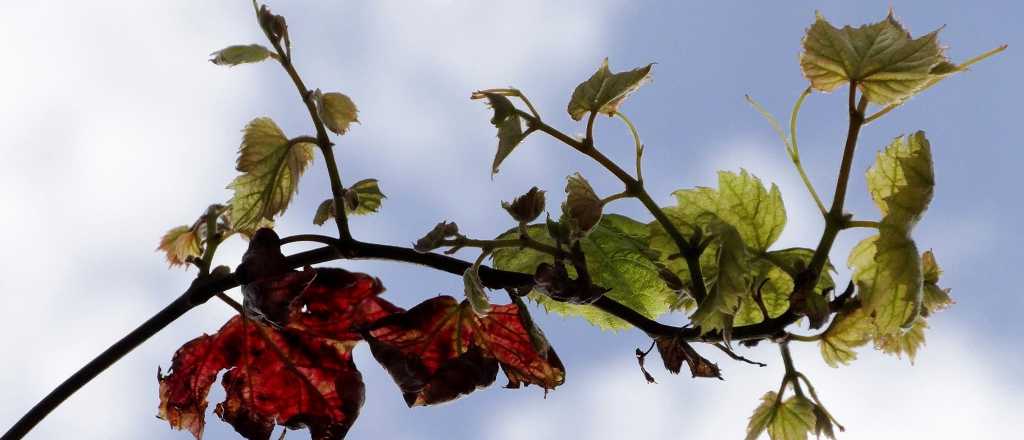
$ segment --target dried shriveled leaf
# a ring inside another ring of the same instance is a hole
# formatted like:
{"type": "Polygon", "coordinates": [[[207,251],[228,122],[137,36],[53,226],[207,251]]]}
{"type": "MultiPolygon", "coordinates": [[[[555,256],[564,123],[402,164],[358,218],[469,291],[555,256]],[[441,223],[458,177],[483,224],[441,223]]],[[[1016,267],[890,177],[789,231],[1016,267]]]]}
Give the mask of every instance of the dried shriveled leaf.
{"type": "Polygon", "coordinates": [[[718,366],[698,354],[684,339],[676,337],[659,337],[655,341],[665,367],[669,371],[674,374],[680,373],[683,362],[687,364],[693,377],[710,377],[722,379],[720,370],[718,366]]]}
{"type": "Polygon", "coordinates": [[[804,75],[815,89],[828,92],[855,81],[870,101],[877,104],[890,104],[909,98],[931,82],[955,71],[944,55],[942,47],[938,44],[938,29],[914,40],[891,12],[883,21],[854,28],[847,25],[840,29],[833,26],[819,13],[804,37],[800,64],[804,75]]]}
{"type": "MultiPolygon", "coordinates": [[[[198,439],[202,435],[207,396],[219,370],[228,369],[222,380],[226,393],[226,399],[216,407],[216,414],[248,439],[267,439],[276,424],[295,429],[308,427],[314,439],[342,439],[357,416],[364,399],[364,389],[360,374],[352,362],[351,349],[360,338],[359,329],[400,310],[376,296],[383,290],[378,280],[363,274],[353,273],[338,269],[317,269],[313,281],[286,273],[273,284],[275,288],[292,294],[296,282],[305,287],[289,302],[287,318],[273,327],[256,319],[232,318],[215,335],[204,335],[186,344],[176,352],[169,375],[159,375],[161,401],[158,416],[168,421],[173,428],[190,430],[198,439]]],[[[275,278],[264,278],[261,282],[275,281],[275,278]]]]}
{"type": "Polygon", "coordinates": [[[326,128],[337,134],[342,135],[346,133],[353,122],[358,123],[358,110],[355,104],[348,96],[341,93],[333,92],[323,93],[318,89],[314,91],[314,98],[316,102],[319,116],[326,128]]]}
{"type": "Polygon", "coordinates": [[[389,372],[401,390],[409,406],[429,405],[449,401],[491,384],[495,379],[499,366],[503,369],[509,381],[508,387],[515,388],[523,384],[534,384],[546,389],[554,388],[564,382],[564,368],[553,349],[538,350],[515,304],[493,306],[485,318],[474,314],[467,303],[460,303],[450,296],[439,296],[423,302],[404,313],[394,315],[378,321],[366,336],[374,356],[389,372]]]}
{"type": "Polygon", "coordinates": [[[258,44],[252,44],[250,45],[236,45],[211,53],[212,58],[210,60],[213,64],[222,65],[233,66],[246,63],[255,63],[277,56],[268,49],[258,44]]]}
{"type": "Polygon", "coordinates": [[[188,262],[189,258],[197,258],[201,256],[200,251],[200,238],[195,230],[186,225],[171,228],[161,239],[157,250],[165,253],[167,260],[171,266],[185,266],[188,262]]]}
{"type": "Polygon", "coordinates": [[[288,139],[276,124],[269,118],[256,118],[246,126],[236,165],[237,170],[242,173],[227,187],[235,191],[230,203],[230,220],[234,229],[248,235],[260,227],[263,220],[272,221],[275,216],[284,212],[298,188],[299,179],[312,160],[314,144],[301,142],[289,145],[288,139]]]}
{"type": "Polygon", "coordinates": [[[572,95],[567,110],[570,116],[575,120],[581,120],[586,113],[598,112],[613,116],[625,98],[649,80],[652,64],[632,70],[613,74],[608,67],[608,61],[606,57],[597,71],[586,81],[578,85],[572,95]]]}

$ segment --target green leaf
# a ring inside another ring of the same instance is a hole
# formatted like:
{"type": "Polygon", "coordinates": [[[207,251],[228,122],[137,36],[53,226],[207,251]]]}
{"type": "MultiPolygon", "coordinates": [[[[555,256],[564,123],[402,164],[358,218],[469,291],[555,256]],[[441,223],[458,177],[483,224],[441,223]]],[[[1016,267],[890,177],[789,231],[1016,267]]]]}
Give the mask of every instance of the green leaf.
{"type": "Polygon", "coordinates": [[[756,250],[763,251],[778,239],[786,223],[786,213],[778,187],[773,183],[769,192],[758,178],[750,174],[744,169],[739,174],[723,171],[719,172],[718,206],[716,212],[721,219],[734,226],[748,245],[756,250]]]}
{"type": "Polygon", "coordinates": [[[288,139],[276,124],[269,118],[256,118],[245,127],[236,165],[236,169],[242,173],[227,187],[235,191],[230,203],[230,218],[233,229],[250,236],[260,225],[262,220],[272,221],[274,216],[284,212],[298,188],[298,181],[302,174],[313,159],[314,144],[301,142],[290,145],[288,139]]]}
{"type": "Polygon", "coordinates": [[[190,257],[197,258],[201,256],[200,249],[200,237],[194,229],[186,225],[182,225],[173,228],[166,232],[161,239],[157,250],[165,253],[167,260],[171,266],[183,266],[187,264],[190,257]]]}
{"type": "Polygon", "coordinates": [[[902,327],[909,327],[919,314],[922,297],[922,277],[920,257],[915,243],[900,232],[887,228],[882,228],[879,235],[870,237],[860,242],[851,252],[847,265],[853,269],[853,279],[858,287],[858,296],[866,313],[873,317],[878,333],[882,335],[896,332],[902,327]]]}
{"type": "Polygon", "coordinates": [[[878,154],[875,162],[867,173],[868,188],[874,201],[881,211],[883,216],[882,222],[887,225],[894,226],[907,231],[911,230],[927,209],[933,195],[935,182],[930,145],[923,132],[919,131],[909,136],[895,138],[886,149],[878,154]]]}
{"type": "Polygon", "coordinates": [[[274,53],[262,46],[257,44],[249,45],[234,45],[209,54],[214,57],[210,60],[213,64],[222,65],[233,66],[246,63],[256,63],[272,57],[277,57],[274,53]]]}
{"type": "Polygon", "coordinates": [[[346,133],[353,122],[358,123],[358,109],[352,100],[346,95],[334,92],[322,93],[318,88],[314,92],[314,96],[319,116],[325,127],[336,134],[342,135],[346,133]]]}
{"type": "Polygon", "coordinates": [[[833,322],[819,341],[819,347],[822,357],[829,366],[835,368],[842,364],[850,364],[857,356],[854,349],[864,345],[874,337],[875,328],[870,317],[864,313],[864,308],[854,308],[856,309],[844,310],[836,315],[833,322]]]}
{"type": "MultiPolygon", "coordinates": [[[[751,261],[751,266],[753,274],[753,289],[760,287],[763,301],[770,317],[774,318],[785,312],[789,306],[789,298],[794,286],[793,278],[782,269],[763,258],[757,258],[751,261]]],[[[763,316],[752,294],[743,298],[739,311],[736,313],[733,325],[738,326],[758,323],[763,321],[763,316]]]]}
{"type": "Polygon", "coordinates": [[[624,99],[650,79],[650,72],[653,64],[625,72],[612,73],[608,66],[608,60],[606,57],[597,71],[586,81],[578,85],[572,94],[567,110],[570,116],[579,122],[586,113],[598,112],[613,116],[618,109],[624,99]]]}
{"type": "MultiPolygon", "coordinates": [[[[774,265],[778,267],[794,278],[800,275],[807,267],[813,258],[814,250],[806,248],[788,248],[779,250],[771,251],[761,254],[761,257],[769,261],[774,265]]],[[[835,272],[835,267],[827,260],[824,269],[820,275],[815,287],[815,292],[822,293],[827,290],[835,287],[831,274],[835,272]]]]}
{"type": "Polygon", "coordinates": [[[690,318],[692,322],[700,326],[702,334],[714,330],[719,330],[727,334],[732,327],[733,317],[737,312],[744,297],[749,296],[752,282],[750,271],[750,256],[747,249],[735,228],[722,223],[717,229],[720,245],[718,250],[717,263],[718,272],[707,296],[690,318]]]}
{"type": "MultiPolygon", "coordinates": [[[[605,216],[586,238],[582,239],[580,243],[587,258],[587,266],[594,283],[611,290],[605,296],[620,302],[652,320],[667,311],[676,296],[659,277],[654,253],[648,248],[649,232],[646,225],[620,215],[610,214],[605,216]]],[[[536,291],[529,296],[550,312],[570,316],[579,316],[604,329],[629,329],[629,324],[592,306],[556,302],[536,291]]],[[[553,261],[551,256],[529,249],[502,248],[494,250],[493,257],[495,267],[499,269],[533,274],[538,264],[553,261]]],[[[555,243],[548,234],[548,227],[542,223],[528,226],[528,232],[533,239],[549,244],[555,243]]],[[[518,229],[513,229],[501,235],[498,239],[518,237],[518,229]]]]}
{"type": "Polygon", "coordinates": [[[929,84],[932,80],[951,73],[951,65],[943,54],[943,49],[938,42],[938,29],[915,40],[890,12],[883,21],[854,28],[847,25],[840,29],[833,26],[819,13],[803,39],[803,51],[800,57],[801,70],[814,88],[828,93],[855,80],[869,101],[878,104],[888,104],[905,100],[929,84]]]}

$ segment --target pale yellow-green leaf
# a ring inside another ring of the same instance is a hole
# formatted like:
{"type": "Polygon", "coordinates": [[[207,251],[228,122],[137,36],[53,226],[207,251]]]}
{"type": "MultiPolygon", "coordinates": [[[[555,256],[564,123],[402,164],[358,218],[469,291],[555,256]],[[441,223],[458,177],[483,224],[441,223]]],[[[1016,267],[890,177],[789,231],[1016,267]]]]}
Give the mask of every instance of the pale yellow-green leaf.
{"type": "Polygon", "coordinates": [[[325,127],[336,134],[342,135],[346,133],[353,122],[358,122],[358,110],[355,104],[348,96],[341,93],[333,92],[323,93],[318,89],[313,93],[317,104],[319,116],[325,127]]]}
{"type": "MultiPolygon", "coordinates": [[[[752,293],[760,287],[763,302],[770,318],[774,318],[785,312],[789,306],[789,297],[794,287],[793,278],[782,269],[762,257],[751,260],[750,267],[753,274],[752,293]]],[[[753,324],[763,321],[763,315],[752,294],[743,298],[739,311],[735,315],[733,326],[739,326],[753,324]]]]}
{"type": "MultiPolygon", "coordinates": [[[[580,242],[587,258],[588,270],[595,284],[612,289],[605,295],[622,303],[649,318],[654,319],[667,311],[677,295],[666,286],[658,274],[655,253],[648,247],[649,233],[648,226],[620,215],[611,214],[605,216],[589,235],[580,242]]],[[[579,316],[604,329],[629,329],[629,324],[592,306],[557,302],[538,292],[532,292],[529,297],[538,302],[548,311],[567,316],[579,316]]],[[[519,272],[534,273],[538,264],[552,261],[551,256],[529,249],[501,248],[494,251],[493,260],[496,268],[519,272]]],[[[543,223],[528,226],[529,235],[536,240],[549,244],[555,243],[548,235],[548,229],[543,223]]],[[[518,237],[518,228],[501,235],[498,239],[518,237]]],[[[570,276],[576,276],[570,266],[570,276]]]]}
{"type": "Polygon", "coordinates": [[[588,113],[597,112],[613,116],[625,98],[649,80],[652,64],[626,72],[612,73],[608,66],[608,60],[606,57],[597,71],[586,81],[578,85],[574,91],[567,108],[569,115],[575,120],[579,120],[588,113]]]}
{"type": "Polygon", "coordinates": [[[878,154],[875,163],[866,173],[869,192],[882,214],[884,224],[910,231],[925,212],[933,196],[935,182],[930,145],[923,132],[919,131],[909,136],[895,138],[886,149],[878,154]]]}
{"type": "Polygon", "coordinates": [[[259,62],[271,57],[275,56],[269,49],[257,44],[249,45],[235,45],[209,54],[214,57],[210,61],[217,65],[222,65],[233,66],[245,63],[254,63],[259,62]]]}
{"type": "Polygon", "coordinates": [[[894,355],[901,358],[905,354],[912,363],[914,362],[917,352],[925,344],[925,336],[924,331],[929,327],[924,319],[918,319],[910,329],[906,330],[902,330],[896,333],[884,335],[880,335],[875,341],[876,348],[887,354],[894,355]]]}
{"type": "Polygon", "coordinates": [[[855,360],[857,355],[854,349],[864,345],[874,337],[875,328],[870,317],[864,313],[863,308],[845,310],[835,315],[834,320],[819,342],[819,347],[823,358],[828,365],[834,368],[842,364],[848,364],[855,360]]]}
{"type": "Polygon", "coordinates": [[[874,317],[874,323],[880,335],[895,333],[902,327],[908,327],[918,315],[922,299],[922,277],[920,256],[913,241],[899,231],[883,227],[878,235],[870,237],[860,242],[851,252],[847,265],[853,269],[853,279],[858,288],[858,296],[867,314],[874,317]]]}
{"type": "Polygon", "coordinates": [[[803,73],[815,89],[828,92],[855,81],[869,101],[878,104],[888,104],[905,100],[937,78],[950,74],[951,68],[938,41],[938,29],[914,40],[891,13],[881,22],[855,27],[845,26],[841,29],[833,26],[819,12],[814,23],[805,34],[800,62],[803,73]]]}
{"type": "Polygon", "coordinates": [[[190,256],[194,258],[200,257],[200,239],[196,231],[185,225],[171,228],[161,239],[157,250],[164,252],[169,263],[172,266],[186,265],[190,256]]]}
{"type": "Polygon", "coordinates": [[[326,221],[335,216],[334,201],[332,197],[323,201],[318,207],[314,216],[313,223],[317,225],[323,225],[326,221]]]}
{"type": "Polygon", "coordinates": [[[734,226],[748,245],[759,251],[764,251],[777,240],[786,223],[786,214],[780,192],[776,185],[772,184],[770,190],[766,189],[759,178],[750,174],[744,169],[738,174],[725,171],[719,171],[718,205],[716,212],[721,219],[734,226]]]}
{"type": "Polygon", "coordinates": [[[297,143],[290,145],[287,138],[277,125],[269,118],[256,118],[246,126],[236,165],[236,169],[242,173],[227,187],[235,191],[230,203],[230,212],[229,217],[234,230],[249,235],[259,227],[262,220],[272,221],[275,216],[284,212],[297,189],[299,179],[312,160],[314,145],[309,143],[297,143]]]}
{"type": "Polygon", "coordinates": [[[924,291],[923,300],[923,308],[930,314],[945,309],[954,303],[949,293],[951,289],[939,287],[938,283],[942,270],[937,264],[933,253],[930,249],[922,254],[922,266],[924,291]]]}
{"type": "Polygon", "coordinates": [[[771,440],[806,440],[809,433],[815,429],[816,419],[814,412],[814,405],[804,397],[794,395],[778,406],[772,419],[767,428],[771,440]]]}
{"type": "Polygon", "coordinates": [[[779,405],[777,392],[770,391],[761,397],[761,404],[756,408],[750,417],[748,423],[746,440],[756,440],[767,428],[777,411],[779,405]]]}
{"type": "Polygon", "coordinates": [[[463,277],[465,294],[474,313],[478,316],[487,316],[491,310],[491,303],[486,293],[478,272],[478,266],[474,265],[464,271],[463,277]]]}
{"type": "Polygon", "coordinates": [[[347,191],[355,193],[358,199],[358,203],[355,209],[348,210],[348,213],[356,215],[365,215],[377,212],[381,208],[382,200],[387,197],[381,192],[377,179],[363,179],[353,184],[347,191]]]}

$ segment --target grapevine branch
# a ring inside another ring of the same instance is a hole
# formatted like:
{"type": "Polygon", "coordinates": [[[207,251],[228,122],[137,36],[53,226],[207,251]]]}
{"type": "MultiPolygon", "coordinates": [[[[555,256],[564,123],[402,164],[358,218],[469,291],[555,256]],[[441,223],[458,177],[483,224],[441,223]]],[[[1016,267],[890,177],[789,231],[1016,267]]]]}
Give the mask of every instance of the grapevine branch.
{"type": "MultiPolygon", "coordinates": [[[[121,358],[190,310],[224,291],[241,285],[242,280],[231,274],[198,277],[183,294],[166,307],[84,366],[47,395],[2,436],[0,440],[19,440],[67,398],[121,358]]],[[[287,257],[288,266],[294,269],[340,259],[365,260],[389,260],[421,265],[460,276],[471,266],[470,262],[437,253],[420,253],[410,248],[351,240],[337,240],[336,244],[298,253],[287,257]]],[[[601,297],[592,305],[637,327],[652,337],[678,335],[689,341],[720,342],[723,336],[717,332],[710,332],[701,336],[698,329],[671,326],[657,322],[608,297],[601,297]]],[[[733,328],[731,340],[763,339],[777,335],[800,317],[788,310],[778,317],[756,324],[733,328]]],[[[500,270],[482,265],[479,271],[482,283],[488,288],[497,289],[532,286],[533,274],[500,270]]]]}

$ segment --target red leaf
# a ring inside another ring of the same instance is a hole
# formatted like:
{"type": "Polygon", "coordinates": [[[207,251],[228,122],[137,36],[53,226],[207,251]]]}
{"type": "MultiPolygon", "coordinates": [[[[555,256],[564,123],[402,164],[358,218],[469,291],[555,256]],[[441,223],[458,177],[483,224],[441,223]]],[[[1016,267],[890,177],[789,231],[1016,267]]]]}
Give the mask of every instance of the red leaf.
{"type": "Polygon", "coordinates": [[[360,339],[359,330],[375,320],[401,310],[376,296],[384,290],[379,281],[369,276],[337,269],[285,273],[277,279],[262,279],[249,285],[260,284],[263,293],[273,297],[275,315],[282,311],[280,304],[288,304],[281,329],[266,325],[255,319],[232,318],[215,335],[204,335],[186,344],[175,353],[169,376],[159,375],[161,403],[158,416],[168,421],[173,428],[190,430],[198,439],[202,436],[207,395],[219,370],[228,369],[221,381],[227,393],[225,401],[217,405],[216,413],[245,437],[251,439],[267,439],[276,424],[295,428],[308,427],[314,439],[341,439],[357,416],[364,399],[364,389],[360,374],[352,362],[351,348],[360,339]]]}
{"type": "Polygon", "coordinates": [[[564,382],[564,368],[554,351],[546,343],[536,344],[537,334],[531,339],[528,321],[523,319],[517,305],[494,306],[486,317],[479,317],[470,310],[465,302],[461,304],[449,296],[440,296],[423,302],[406,312],[381,319],[366,336],[374,356],[389,372],[401,390],[408,406],[429,405],[449,401],[494,383],[499,364],[509,379],[509,387],[515,388],[523,384],[536,384],[548,390],[564,382]]]}

